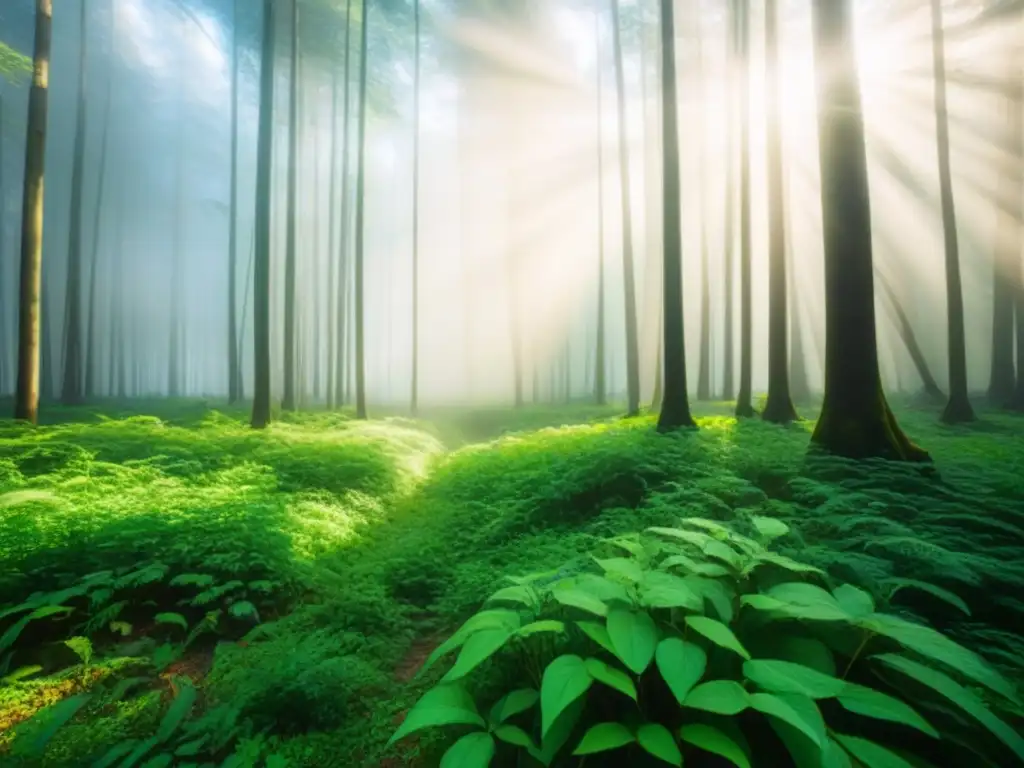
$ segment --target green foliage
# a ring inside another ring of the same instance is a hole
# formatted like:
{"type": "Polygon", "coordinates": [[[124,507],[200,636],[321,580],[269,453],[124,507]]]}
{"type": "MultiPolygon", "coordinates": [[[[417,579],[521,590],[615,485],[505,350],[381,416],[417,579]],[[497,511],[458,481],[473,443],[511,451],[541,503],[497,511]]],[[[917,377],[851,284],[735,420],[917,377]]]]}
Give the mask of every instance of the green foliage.
{"type": "MultiPolygon", "coordinates": [[[[783,522],[754,516],[747,536],[706,518],[684,518],[679,527],[652,526],[643,537],[609,542],[628,556],[593,559],[593,568],[551,583],[537,577],[517,580],[517,587],[501,589],[425,663],[424,673],[443,656],[459,651],[448,673],[416,703],[392,738],[392,742],[427,728],[450,725],[477,728],[452,744],[440,764],[487,766],[495,755],[518,748],[546,767],[567,756],[639,749],[663,763],[682,766],[685,750],[716,754],[739,766],[779,764],[771,756],[785,748],[797,764],[903,765],[899,752],[927,760],[936,754],[984,755],[1000,766],[1024,760],[1024,741],[996,712],[1021,705],[1015,687],[974,653],[927,626],[876,610],[872,595],[846,583],[831,588],[823,573],[770,551],[767,545],[790,532],[783,522]],[[533,679],[537,689],[516,689],[498,700],[486,718],[466,686],[468,674],[491,660],[512,659],[519,679],[533,679]],[[967,686],[984,689],[995,703],[986,706],[967,686]],[[725,571],[711,577],[700,567],[722,563],[725,571]],[[912,741],[912,733],[922,734],[940,745],[912,741]],[[898,749],[878,742],[894,739],[902,746],[898,749]],[[962,729],[966,719],[984,728],[962,729]],[[523,631],[541,623],[547,632],[523,631]]],[[[637,757],[622,754],[620,764],[634,763],[637,757]]]]}
{"type": "Polygon", "coordinates": [[[0,75],[10,80],[15,82],[24,77],[32,72],[32,61],[33,60],[0,41],[0,75]]]}

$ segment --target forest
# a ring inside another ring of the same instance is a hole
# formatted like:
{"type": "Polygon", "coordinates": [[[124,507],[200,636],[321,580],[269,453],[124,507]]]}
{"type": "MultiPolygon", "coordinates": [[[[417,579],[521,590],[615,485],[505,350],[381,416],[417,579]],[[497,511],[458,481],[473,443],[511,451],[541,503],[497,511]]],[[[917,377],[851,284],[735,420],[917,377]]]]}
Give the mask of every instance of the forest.
{"type": "Polygon", "coordinates": [[[4,0],[0,7],[0,764],[6,768],[656,768],[1012,768],[1024,757],[1024,0],[4,0]]]}

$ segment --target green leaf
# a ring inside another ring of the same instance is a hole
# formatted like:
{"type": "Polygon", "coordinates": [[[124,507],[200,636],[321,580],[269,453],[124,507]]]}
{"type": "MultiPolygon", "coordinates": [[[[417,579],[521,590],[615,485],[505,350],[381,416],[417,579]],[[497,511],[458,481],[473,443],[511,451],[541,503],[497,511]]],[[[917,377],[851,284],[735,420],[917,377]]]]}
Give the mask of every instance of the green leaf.
{"type": "Polygon", "coordinates": [[[849,755],[833,738],[827,738],[821,753],[821,768],[853,768],[853,764],[849,755]]]}
{"type": "Polygon", "coordinates": [[[170,586],[194,586],[203,589],[213,585],[216,582],[213,576],[206,574],[201,574],[188,573],[181,574],[172,578],[169,583],[170,586]]]}
{"type": "Polygon", "coordinates": [[[661,640],[656,650],[656,662],[659,672],[678,702],[682,704],[693,687],[698,683],[705,673],[707,665],[707,656],[702,647],[674,637],[661,640]]]}
{"type": "Polygon", "coordinates": [[[649,527],[646,532],[670,538],[690,544],[698,548],[703,552],[703,547],[709,542],[714,540],[711,536],[702,532],[689,531],[675,528],[657,527],[649,527]]]}
{"type": "Polygon", "coordinates": [[[837,697],[838,702],[848,711],[868,717],[903,724],[916,729],[935,738],[940,738],[940,734],[920,715],[912,707],[900,700],[871,688],[854,684],[847,684],[844,689],[837,697]]]}
{"type": "Polygon", "coordinates": [[[871,614],[875,609],[874,600],[869,593],[850,584],[844,584],[833,590],[833,595],[843,610],[852,616],[857,618],[871,614]]]}
{"type": "Polygon", "coordinates": [[[518,612],[505,609],[492,609],[479,612],[466,621],[457,631],[436,649],[430,655],[416,676],[424,674],[438,660],[445,655],[461,647],[471,635],[479,631],[487,629],[507,628],[511,632],[520,627],[521,620],[518,612]]]}
{"type": "Polygon", "coordinates": [[[109,768],[123,758],[135,748],[139,742],[136,738],[130,740],[122,741],[111,748],[99,759],[93,763],[92,768],[109,768]]]}
{"type": "Polygon", "coordinates": [[[700,616],[686,616],[686,624],[693,630],[718,646],[735,652],[748,661],[752,657],[739,641],[728,626],[711,618],[700,616]]]}
{"type": "Polygon", "coordinates": [[[851,618],[832,594],[821,588],[804,582],[787,582],[773,587],[766,592],[768,596],[787,604],[786,611],[791,617],[825,621],[847,621],[851,618]]]}
{"type": "Polygon", "coordinates": [[[643,673],[653,659],[657,643],[657,629],[651,616],[646,613],[614,608],[609,614],[607,621],[607,629],[616,656],[633,672],[638,675],[643,673]]]}
{"type": "Polygon", "coordinates": [[[473,725],[485,727],[485,722],[477,712],[472,697],[459,685],[446,685],[442,684],[427,691],[408,713],[401,725],[388,741],[388,746],[407,735],[424,728],[448,725],[473,725]]]}
{"type": "Polygon", "coordinates": [[[503,647],[512,636],[513,632],[506,628],[482,630],[471,635],[464,644],[454,665],[442,679],[443,682],[451,682],[461,679],[503,647]]]}
{"type": "Polygon", "coordinates": [[[815,573],[823,575],[826,573],[819,568],[799,562],[791,558],[771,552],[765,552],[754,555],[744,569],[743,574],[747,575],[757,567],[761,565],[774,565],[783,569],[796,573],[815,573]]]}
{"type": "Polygon", "coordinates": [[[527,607],[532,607],[536,604],[535,594],[531,589],[524,585],[518,585],[503,588],[494,593],[485,601],[486,603],[499,602],[506,602],[522,604],[527,607]]]}
{"type": "Polygon", "coordinates": [[[645,575],[644,581],[640,588],[640,597],[641,603],[651,608],[659,609],[666,608],[683,608],[693,611],[703,611],[703,596],[694,591],[688,583],[683,579],[668,573],[654,571],[645,575]]]}
{"type": "Polygon", "coordinates": [[[890,599],[903,589],[913,589],[925,592],[951,605],[969,616],[971,612],[967,603],[954,593],[929,583],[913,579],[899,578],[889,578],[882,582],[884,586],[892,586],[893,588],[889,595],[890,599]]]}
{"type": "Polygon", "coordinates": [[[193,757],[199,755],[206,741],[206,737],[204,737],[184,743],[175,750],[175,756],[182,757],[193,757]]]}
{"type": "Polygon", "coordinates": [[[12,684],[30,677],[42,671],[43,667],[39,665],[26,665],[18,668],[9,674],[0,679],[0,682],[7,684],[12,684]]]}
{"type": "Polygon", "coordinates": [[[170,738],[190,712],[196,698],[197,690],[189,683],[185,682],[180,686],[178,694],[168,709],[160,723],[155,737],[160,744],[170,738]]]}
{"type": "Polygon", "coordinates": [[[440,768],[488,768],[495,753],[496,747],[493,737],[487,732],[474,732],[462,737],[447,750],[441,759],[440,768]]]}
{"type": "Polygon", "coordinates": [[[542,678],[541,691],[542,739],[547,736],[548,732],[558,717],[567,707],[586,693],[593,681],[582,658],[574,655],[562,655],[553,660],[545,669],[542,678]]]}
{"type": "Polygon", "coordinates": [[[1019,705],[1020,701],[1013,687],[1005,678],[986,663],[980,656],[932,629],[891,615],[875,614],[863,621],[862,626],[872,631],[886,636],[921,655],[947,665],[964,676],[1019,705]]]}
{"type": "Polygon", "coordinates": [[[690,691],[682,705],[688,707],[723,715],[732,716],[742,712],[750,706],[747,692],[739,683],[733,680],[715,680],[698,685],[690,691]]]}
{"type": "Polygon", "coordinates": [[[734,616],[733,605],[734,594],[722,581],[691,575],[683,578],[695,591],[712,604],[721,621],[728,623],[732,621],[734,616]]]}
{"type": "Polygon", "coordinates": [[[704,553],[709,556],[721,561],[733,568],[737,569],[741,566],[742,560],[741,556],[732,547],[722,542],[713,540],[706,543],[703,548],[704,553]]]}
{"type": "Polygon", "coordinates": [[[604,618],[608,613],[608,608],[601,600],[589,593],[569,587],[571,588],[555,588],[551,593],[554,599],[563,605],[576,608],[604,618]]]}
{"type": "Polygon", "coordinates": [[[606,627],[600,623],[585,621],[576,622],[576,626],[595,642],[613,655],[616,654],[606,627]]]}
{"type": "Polygon", "coordinates": [[[943,673],[896,654],[884,654],[870,657],[891,667],[942,695],[964,712],[976,720],[1018,756],[1019,760],[1024,761],[1024,738],[991,712],[979,698],[948,676],[943,673]]]}
{"type": "Polygon", "coordinates": [[[751,763],[741,746],[721,731],[709,725],[695,723],[682,726],[681,736],[684,741],[704,751],[721,756],[739,768],[751,768],[751,763]]]}
{"type": "Polygon", "coordinates": [[[579,721],[586,705],[586,697],[581,696],[576,699],[557,716],[547,732],[543,737],[540,748],[530,752],[533,757],[546,766],[550,766],[565,745],[579,721]]]}
{"type": "Polygon", "coordinates": [[[618,691],[637,701],[637,692],[636,687],[631,678],[625,673],[596,658],[587,658],[585,662],[588,673],[597,681],[618,691]]]}
{"type": "Polygon", "coordinates": [[[162,753],[151,758],[142,764],[141,768],[166,768],[173,764],[173,755],[166,753],[162,753]]]}
{"type": "Polygon", "coordinates": [[[833,733],[833,738],[866,768],[915,768],[912,764],[890,750],[871,741],[861,738],[837,733],[833,733]]]}
{"type": "Polygon", "coordinates": [[[614,750],[634,742],[636,737],[623,725],[616,722],[597,723],[589,728],[572,754],[577,755],[585,755],[614,750]]]}
{"type": "Polygon", "coordinates": [[[606,603],[618,601],[629,604],[631,600],[625,586],[602,575],[591,573],[583,573],[566,582],[566,588],[578,589],[591,595],[606,603]]]}
{"type": "Polygon", "coordinates": [[[188,630],[188,623],[186,618],[180,613],[169,612],[157,613],[153,620],[158,624],[173,624],[179,626],[186,631],[188,630]]]}
{"type": "Polygon", "coordinates": [[[77,636],[65,640],[64,644],[77,655],[83,664],[87,666],[90,662],[93,654],[93,647],[91,641],[86,637],[77,636]]]}
{"type": "Polygon", "coordinates": [[[43,724],[41,729],[32,741],[28,751],[31,756],[42,756],[48,744],[58,730],[75,716],[78,712],[91,698],[91,694],[81,693],[60,701],[48,707],[35,716],[34,720],[43,724]]]}
{"type": "Polygon", "coordinates": [[[643,576],[643,571],[637,562],[630,558],[612,558],[604,559],[594,558],[595,562],[608,574],[618,576],[632,583],[637,583],[641,581],[643,576]]]}
{"type": "Polygon", "coordinates": [[[749,696],[750,706],[761,713],[777,719],[791,726],[806,736],[815,745],[820,747],[822,742],[822,735],[817,727],[817,723],[811,722],[810,718],[796,709],[788,702],[773,694],[763,693],[754,693],[749,696]]]}
{"type": "Polygon", "coordinates": [[[658,759],[675,766],[682,766],[682,755],[673,735],[665,726],[657,723],[645,723],[638,728],[636,735],[636,740],[643,749],[658,759]]]}
{"type": "Polygon", "coordinates": [[[528,750],[536,750],[536,746],[528,734],[523,729],[511,724],[503,724],[493,730],[493,735],[500,740],[512,745],[522,747],[528,750]]]}
{"type": "Polygon", "coordinates": [[[554,620],[539,620],[526,625],[516,630],[514,634],[519,637],[527,637],[535,634],[544,633],[564,633],[566,630],[566,626],[563,622],[554,620]]]}
{"type": "Polygon", "coordinates": [[[804,665],[786,661],[770,659],[747,660],[743,665],[744,676],[768,692],[801,694],[813,699],[830,698],[842,692],[846,684],[843,680],[824,674],[804,665]]]}
{"type": "Polygon", "coordinates": [[[253,619],[258,622],[259,618],[258,610],[252,602],[245,600],[241,600],[232,603],[229,607],[228,611],[231,616],[241,619],[253,619]]]}
{"type": "Polygon", "coordinates": [[[771,638],[768,643],[769,649],[762,652],[764,656],[803,664],[824,674],[835,677],[837,669],[834,655],[831,649],[824,643],[818,639],[796,635],[782,635],[776,638],[771,638]]]}
{"type": "Polygon", "coordinates": [[[492,707],[489,714],[489,721],[492,726],[496,726],[517,715],[533,707],[539,699],[539,692],[534,689],[525,688],[512,691],[497,701],[492,707]]]}
{"type": "Polygon", "coordinates": [[[787,535],[790,531],[789,526],[785,523],[774,518],[754,515],[750,517],[750,521],[754,526],[758,533],[764,541],[770,541],[787,535]]]}
{"type": "Polygon", "coordinates": [[[117,633],[124,637],[128,636],[133,632],[133,627],[130,623],[122,621],[111,621],[107,628],[113,633],[117,633]]]}

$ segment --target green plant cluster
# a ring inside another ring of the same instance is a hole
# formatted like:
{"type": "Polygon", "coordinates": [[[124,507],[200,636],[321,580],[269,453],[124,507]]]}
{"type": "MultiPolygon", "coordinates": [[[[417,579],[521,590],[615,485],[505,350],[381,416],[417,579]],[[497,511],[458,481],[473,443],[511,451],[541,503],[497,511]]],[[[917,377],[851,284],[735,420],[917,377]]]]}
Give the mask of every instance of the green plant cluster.
{"type": "MultiPolygon", "coordinates": [[[[391,741],[432,726],[458,726],[464,733],[442,756],[441,768],[489,766],[499,749],[522,750],[542,766],[567,764],[564,759],[636,748],[666,764],[683,766],[684,751],[715,754],[740,767],[780,765],[779,752],[788,752],[795,766],[898,768],[929,765],[929,755],[962,753],[963,759],[999,767],[1024,762],[1024,739],[995,714],[1002,706],[1019,707],[1021,700],[1014,686],[976,654],[926,626],[877,609],[871,594],[845,583],[830,589],[823,571],[772,551],[767,544],[790,531],[782,521],[758,516],[750,519],[756,537],[744,536],[712,520],[685,517],[679,527],[653,527],[640,536],[613,539],[623,556],[593,557],[594,569],[551,581],[551,574],[532,575],[500,590],[432,654],[425,667],[458,649],[456,662],[410,711],[391,741]],[[517,678],[534,684],[503,693],[484,716],[466,687],[467,676],[505,648],[514,652],[517,678]]],[[[958,599],[926,584],[898,582],[893,589],[922,588],[959,606],[958,599]]],[[[635,757],[616,755],[614,764],[636,764],[635,757]]]]}

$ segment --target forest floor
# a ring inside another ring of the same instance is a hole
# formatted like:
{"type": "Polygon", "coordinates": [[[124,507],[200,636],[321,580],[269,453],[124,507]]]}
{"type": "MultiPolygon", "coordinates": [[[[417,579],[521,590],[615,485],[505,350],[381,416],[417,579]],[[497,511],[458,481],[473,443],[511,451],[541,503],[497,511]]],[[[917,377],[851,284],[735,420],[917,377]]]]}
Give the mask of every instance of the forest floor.
{"type": "Polygon", "coordinates": [[[1021,681],[1024,639],[1024,418],[987,411],[976,425],[942,427],[935,411],[895,408],[904,426],[935,458],[935,472],[875,463],[832,462],[809,471],[805,461],[812,421],[781,427],[731,418],[725,402],[697,407],[700,432],[658,435],[649,416],[622,420],[613,407],[437,410],[416,421],[395,415],[361,423],[339,413],[296,413],[260,433],[246,428],[243,412],[196,401],[46,410],[46,425],[35,429],[0,421],[0,675],[0,763],[13,766],[86,766],[113,748],[220,757],[234,747],[240,755],[276,754],[293,767],[437,765],[436,742],[429,736],[388,749],[384,745],[424,687],[414,674],[431,650],[501,584],[503,576],[555,569],[588,554],[596,538],[673,524],[687,513],[724,521],[749,513],[776,516],[793,527],[781,550],[868,589],[890,575],[919,579],[954,592],[971,608],[970,617],[925,594],[913,609],[1021,681]],[[62,720],[66,721],[38,758],[31,751],[62,720]],[[191,712],[174,710],[184,686],[190,689],[191,712]]]}

